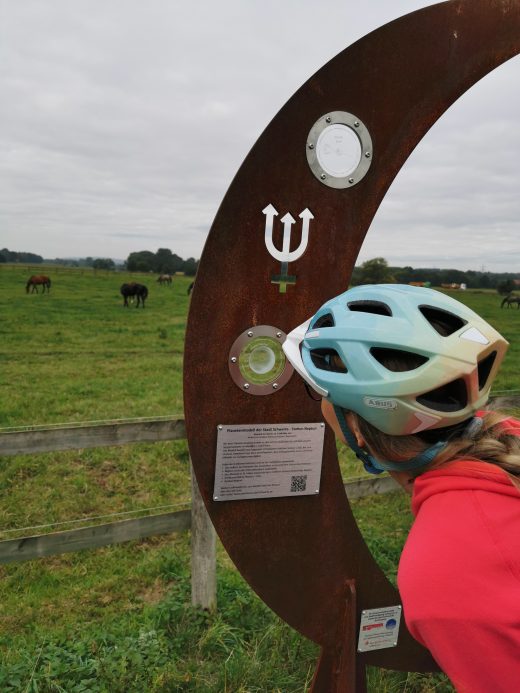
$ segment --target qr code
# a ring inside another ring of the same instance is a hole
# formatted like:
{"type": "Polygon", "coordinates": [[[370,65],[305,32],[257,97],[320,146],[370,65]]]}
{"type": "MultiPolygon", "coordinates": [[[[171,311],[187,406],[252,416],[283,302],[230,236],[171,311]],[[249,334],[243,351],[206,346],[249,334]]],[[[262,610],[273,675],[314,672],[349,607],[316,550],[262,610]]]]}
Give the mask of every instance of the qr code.
{"type": "Polygon", "coordinates": [[[291,493],[296,492],[302,492],[306,490],[307,482],[307,474],[302,476],[291,476],[291,485],[290,489],[291,493]]]}

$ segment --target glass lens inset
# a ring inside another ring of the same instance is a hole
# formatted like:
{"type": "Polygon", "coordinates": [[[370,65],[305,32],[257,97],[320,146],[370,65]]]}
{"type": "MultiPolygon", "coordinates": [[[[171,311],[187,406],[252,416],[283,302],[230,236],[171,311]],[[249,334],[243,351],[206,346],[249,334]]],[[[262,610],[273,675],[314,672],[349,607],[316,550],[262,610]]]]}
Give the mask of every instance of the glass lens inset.
{"type": "Polygon", "coordinates": [[[238,362],[240,371],[243,377],[247,382],[258,385],[270,383],[278,379],[284,370],[286,363],[286,359],[280,343],[273,338],[265,336],[260,336],[251,339],[240,353],[238,362]]]}
{"type": "Polygon", "coordinates": [[[252,370],[259,375],[263,375],[271,371],[275,364],[276,358],[272,349],[267,346],[258,346],[249,354],[249,365],[252,370]]]}

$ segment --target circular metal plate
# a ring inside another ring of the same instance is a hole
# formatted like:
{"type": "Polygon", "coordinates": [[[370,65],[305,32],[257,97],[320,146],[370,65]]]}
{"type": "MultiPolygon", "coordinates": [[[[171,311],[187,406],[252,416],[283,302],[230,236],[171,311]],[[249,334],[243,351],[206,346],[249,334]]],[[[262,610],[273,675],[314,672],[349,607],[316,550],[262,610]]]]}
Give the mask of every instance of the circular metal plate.
{"type": "Polygon", "coordinates": [[[281,346],[287,335],[282,331],[267,324],[250,328],[242,333],[234,342],[229,353],[229,371],[233,380],[241,390],[253,395],[268,395],[282,388],[292,376],[293,368],[286,358],[281,346]]]}
{"type": "Polygon", "coordinates": [[[316,178],[329,187],[340,189],[353,186],[361,180],[369,170],[372,158],[373,150],[371,137],[365,125],[355,115],[342,111],[332,111],[323,116],[312,126],[307,139],[306,152],[308,164],[316,178]]]}

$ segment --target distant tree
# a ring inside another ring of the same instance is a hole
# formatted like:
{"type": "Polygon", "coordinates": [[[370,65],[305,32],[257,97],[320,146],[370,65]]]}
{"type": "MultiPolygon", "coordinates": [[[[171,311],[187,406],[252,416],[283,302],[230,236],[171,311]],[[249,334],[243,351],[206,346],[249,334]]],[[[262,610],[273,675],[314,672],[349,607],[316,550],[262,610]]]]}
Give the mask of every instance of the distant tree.
{"type": "Polygon", "coordinates": [[[0,254],[0,263],[4,263],[8,261],[7,260],[5,256],[1,251],[0,254]]]}
{"type": "Polygon", "coordinates": [[[356,284],[370,284],[395,283],[395,279],[391,273],[386,260],[382,257],[378,257],[367,261],[362,264],[356,278],[356,284]]]}
{"type": "Polygon", "coordinates": [[[98,258],[93,261],[92,266],[94,269],[115,270],[115,264],[113,260],[109,258],[98,258]]]}
{"type": "Polygon", "coordinates": [[[507,279],[502,281],[497,284],[497,292],[501,295],[507,295],[512,292],[515,288],[515,282],[511,279],[507,279]]]}
{"type": "Polygon", "coordinates": [[[5,257],[5,261],[11,263],[18,263],[39,264],[43,263],[43,257],[39,255],[33,253],[27,252],[9,251],[6,247],[1,250],[2,255],[5,257]]]}
{"type": "Polygon", "coordinates": [[[170,249],[164,248],[159,248],[155,255],[154,270],[160,274],[172,274],[174,262],[172,253],[170,249]]]}
{"type": "Polygon", "coordinates": [[[196,274],[198,267],[198,261],[197,261],[193,258],[188,258],[184,263],[183,270],[185,274],[189,276],[193,276],[196,274]]]}
{"type": "Polygon", "coordinates": [[[130,271],[145,272],[156,271],[155,267],[156,263],[155,260],[156,258],[155,254],[150,251],[141,251],[137,252],[134,252],[129,255],[126,262],[127,268],[130,271]]]}
{"type": "Polygon", "coordinates": [[[491,283],[489,273],[482,273],[479,278],[478,284],[479,288],[489,288],[491,287],[491,283]]]}
{"type": "Polygon", "coordinates": [[[394,275],[396,280],[398,283],[407,284],[413,281],[417,281],[415,276],[415,272],[413,268],[409,266],[405,266],[404,268],[394,268],[391,270],[394,275]]]}

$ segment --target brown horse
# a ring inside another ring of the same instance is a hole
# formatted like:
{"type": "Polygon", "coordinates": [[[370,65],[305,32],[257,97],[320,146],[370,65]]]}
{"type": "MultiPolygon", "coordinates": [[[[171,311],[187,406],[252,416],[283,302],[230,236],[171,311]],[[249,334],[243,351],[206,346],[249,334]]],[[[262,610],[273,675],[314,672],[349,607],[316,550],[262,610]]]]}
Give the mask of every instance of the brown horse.
{"type": "Polygon", "coordinates": [[[32,287],[31,293],[38,292],[38,286],[41,285],[42,287],[42,293],[45,293],[45,289],[47,289],[47,292],[50,292],[51,282],[50,277],[43,275],[32,275],[29,279],[26,285],[26,293],[29,293],[29,288],[32,287]]]}
{"type": "Polygon", "coordinates": [[[161,284],[161,285],[165,283],[169,285],[173,284],[172,283],[172,276],[169,274],[162,274],[158,277],[157,282],[161,284]]]}

